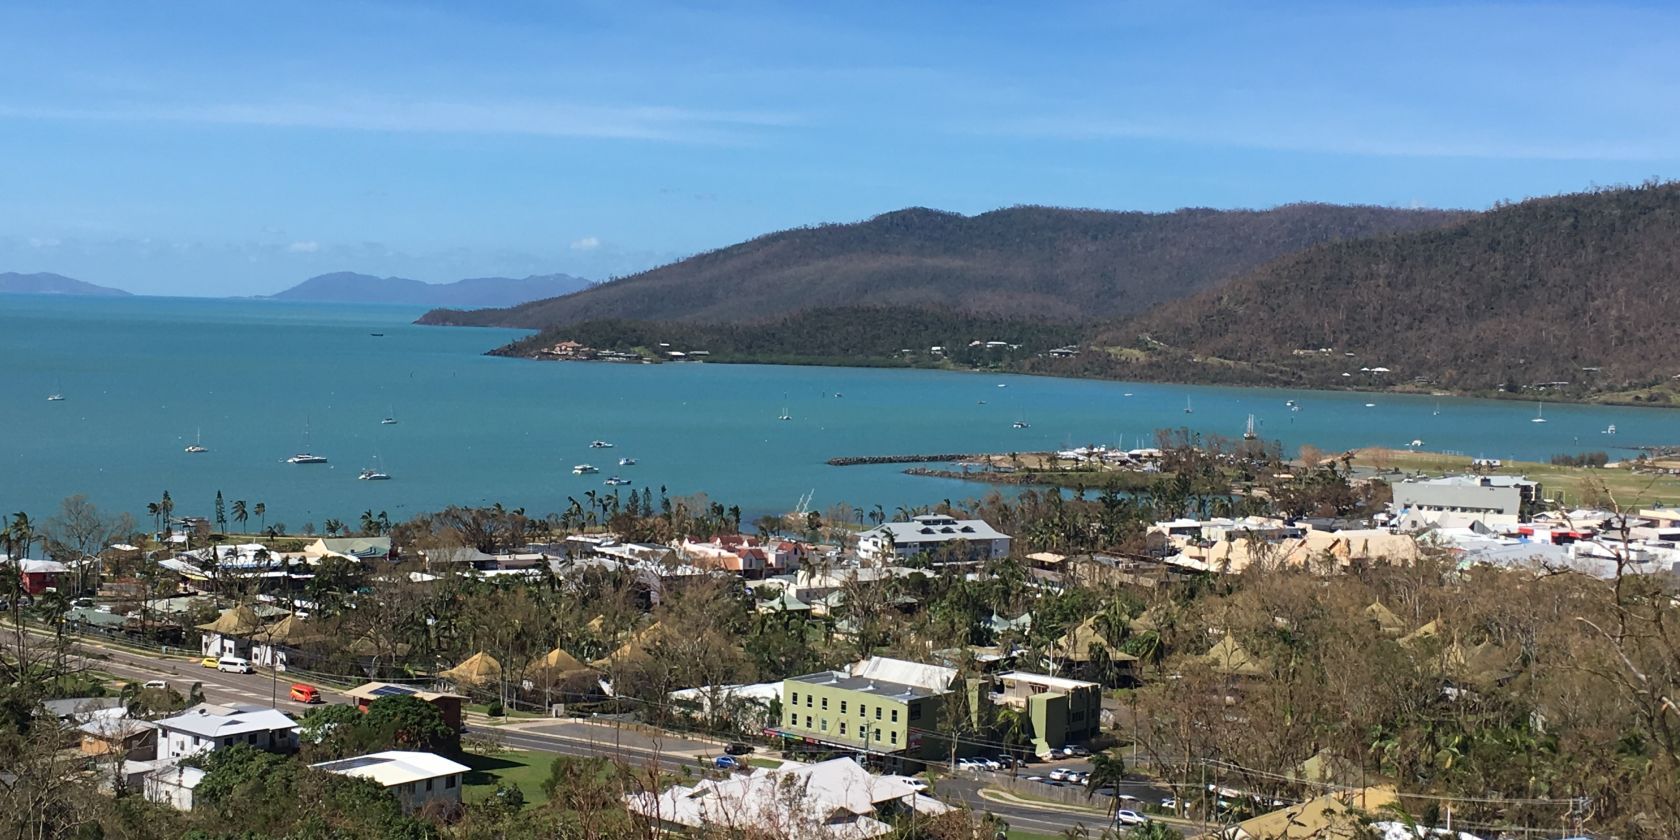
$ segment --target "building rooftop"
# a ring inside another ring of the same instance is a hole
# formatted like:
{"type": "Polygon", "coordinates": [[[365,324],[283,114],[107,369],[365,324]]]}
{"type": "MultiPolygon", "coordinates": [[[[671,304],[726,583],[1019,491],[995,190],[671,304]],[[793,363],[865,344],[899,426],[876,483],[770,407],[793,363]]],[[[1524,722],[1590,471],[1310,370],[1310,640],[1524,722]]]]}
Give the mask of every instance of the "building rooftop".
{"type": "Polygon", "coordinates": [[[890,535],[895,543],[900,545],[952,541],[957,539],[976,540],[990,540],[1011,539],[1008,535],[999,532],[983,520],[960,520],[947,516],[929,515],[915,517],[912,521],[885,523],[865,535],[890,535]]]}
{"type": "Polygon", "coordinates": [[[1014,680],[1033,683],[1064,691],[1094,688],[1100,688],[1099,683],[1040,674],[1017,671],[1013,671],[997,675],[1000,681],[1014,680]]]}
{"type": "Polygon", "coordinates": [[[829,686],[876,695],[880,697],[907,701],[918,698],[934,696],[945,692],[932,690],[925,687],[868,678],[852,676],[842,671],[823,671],[817,673],[787,678],[791,681],[812,685],[829,686]]]}
{"type": "Polygon", "coordinates": [[[341,775],[370,779],[384,787],[389,787],[466,772],[471,768],[447,758],[429,752],[395,751],[385,751],[349,758],[312,764],[312,768],[341,775]]]}
{"type": "Polygon", "coordinates": [[[223,737],[256,732],[293,729],[297,725],[292,718],[274,709],[257,706],[227,706],[205,703],[190,708],[178,715],[156,722],[160,728],[211,738],[223,737]]]}

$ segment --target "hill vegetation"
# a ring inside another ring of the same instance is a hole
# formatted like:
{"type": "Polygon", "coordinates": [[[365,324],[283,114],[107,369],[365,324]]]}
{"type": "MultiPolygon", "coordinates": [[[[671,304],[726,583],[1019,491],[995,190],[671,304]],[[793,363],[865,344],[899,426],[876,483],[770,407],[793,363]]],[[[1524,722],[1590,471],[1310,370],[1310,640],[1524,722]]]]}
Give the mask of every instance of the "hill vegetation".
{"type": "Polygon", "coordinates": [[[1134,314],[1209,286],[1275,258],[1323,242],[1440,227],[1462,219],[1465,213],[1298,203],[1265,211],[1189,209],[1168,213],[1118,212],[1018,206],[972,216],[912,207],[858,223],[825,225],[777,232],[565,296],[500,311],[427,313],[421,323],[545,328],[605,320],[681,321],[705,324],[735,324],[771,321],[813,308],[889,307],[955,311],[1003,319],[1085,322],[1134,314]]]}
{"type": "Polygon", "coordinates": [[[276,300],[347,303],[379,303],[472,308],[510,306],[533,300],[567,294],[588,287],[590,281],[564,274],[536,275],[520,278],[494,277],[465,279],[445,284],[431,284],[407,278],[375,276],[350,272],[335,272],[314,277],[272,296],[276,300]]]}
{"type": "Polygon", "coordinates": [[[1557,196],[1501,206],[1449,227],[1395,235],[1329,242],[1283,257],[1227,284],[1161,307],[1101,333],[1094,343],[1103,349],[1071,362],[1041,363],[1043,370],[1132,378],[1287,384],[1321,387],[1421,387],[1473,391],[1548,391],[1567,396],[1620,394],[1658,387],[1680,371],[1680,351],[1667,332],[1680,315],[1680,250],[1680,183],[1557,196]]]}
{"type": "Polygon", "coordinates": [[[129,292],[116,288],[101,286],[53,273],[43,272],[27,274],[12,272],[0,272],[0,293],[31,294],[46,294],[76,296],[116,297],[129,296],[129,292]]]}

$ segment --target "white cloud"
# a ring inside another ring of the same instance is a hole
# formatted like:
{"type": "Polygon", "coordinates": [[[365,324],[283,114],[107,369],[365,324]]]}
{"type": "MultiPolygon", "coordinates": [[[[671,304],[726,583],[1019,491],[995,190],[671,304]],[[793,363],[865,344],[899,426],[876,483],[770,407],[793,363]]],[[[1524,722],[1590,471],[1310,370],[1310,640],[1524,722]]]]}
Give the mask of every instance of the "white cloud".
{"type": "Polygon", "coordinates": [[[61,240],[54,238],[45,238],[31,237],[28,241],[31,247],[36,248],[55,248],[61,244],[61,240]]]}
{"type": "Polygon", "coordinates": [[[318,242],[310,240],[292,242],[286,249],[292,253],[315,253],[319,250],[320,246],[318,242]]]}
{"type": "Polygon", "coordinates": [[[586,236],[572,242],[570,246],[573,250],[582,251],[588,251],[597,249],[601,244],[600,238],[593,236],[586,236]]]}

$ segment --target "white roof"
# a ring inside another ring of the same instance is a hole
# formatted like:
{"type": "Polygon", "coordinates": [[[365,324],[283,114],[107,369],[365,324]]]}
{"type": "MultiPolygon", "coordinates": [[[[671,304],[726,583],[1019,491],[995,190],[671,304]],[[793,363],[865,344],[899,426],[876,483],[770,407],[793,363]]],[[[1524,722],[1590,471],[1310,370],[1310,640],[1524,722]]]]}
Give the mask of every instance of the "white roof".
{"type": "Polygon", "coordinates": [[[178,715],[157,722],[158,727],[208,738],[225,737],[255,732],[291,730],[297,725],[290,717],[274,709],[257,706],[224,706],[206,703],[188,709],[178,715]]]}
{"type": "MultiPolygon", "coordinates": [[[[632,794],[625,798],[630,809],[664,823],[692,827],[774,828],[779,836],[799,840],[859,840],[891,834],[893,827],[873,817],[879,805],[897,801],[922,809],[923,804],[915,789],[900,779],[872,775],[850,758],[840,758],[815,764],[755,770],[749,775],[735,775],[723,780],[704,780],[692,786],[673,786],[661,794],[632,794]]],[[[935,803],[925,806],[931,812],[935,803]]]]}
{"type": "Polygon", "coordinates": [[[1098,683],[1027,672],[1012,671],[998,675],[999,680],[1019,680],[1043,685],[1047,687],[1068,691],[1096,687],[1098,683]]]}
{"type": "Polygon", "coordinates": [[[865,534],[878,536],[889,533],[895,543],[903,545],[921,543],[932,543],[953,541],[958,539],[971,540],[1005,540],[1011,537],[995,530],[990,524],[978,519],[961,520],[943,516],[929,515],[916,517],[914,521],[886,523],[865,534]]]}
{"type": "MultiPolygon", "coordinates": [[[[26,558],[16,561],[21,572],[28,574],[51,573],[62,573],[68,571],[68,567],[56,561],[26,558]]],[[[0,564],[5,564],[13,562],[9,556],[0,554],[0,564]]]]}
{"type": "Polygon", "coordinates": [[[355,757],[313,764],[311,767],[341,775],[370,779],[384,787],[388,787],[467,772],[470,768],[452,760],[432,753],[407,751],[384,751],[355,757]]]}
{"type": "Polygon", "coordinates": [[[850,676],[917,687],[937,692],[943,692],[949,689],[957,674],[957,669],[878,656],[874,656],[850,666],[850,676]]]}

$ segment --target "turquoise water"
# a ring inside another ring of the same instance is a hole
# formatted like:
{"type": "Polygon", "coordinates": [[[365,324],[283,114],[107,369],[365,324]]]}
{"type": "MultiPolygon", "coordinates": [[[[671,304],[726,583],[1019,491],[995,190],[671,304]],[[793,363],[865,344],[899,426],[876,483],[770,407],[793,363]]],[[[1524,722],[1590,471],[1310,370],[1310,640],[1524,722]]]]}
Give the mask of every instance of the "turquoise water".
{"type": "Polygon", "coordinates": [[[809,491],[819,511],[841,500],[858,507],[914,505],[983,494],[987,486],[905,476],[898,466],[830,468],[822,462],[833,456],[922,452],[1031,450],[1094,443],[1148,444],[1157,428],[1182,425],[1236,437],[1252,412],[1265,438],[1332,449],[1423,440],[1429,448],[1490,457],[1544,459],[1552,454],[1680,439],[1680,414],[1665,411],[1558,405],[1545,407],[1546,424],[1533,424],[1534,404],[1450,399],[1420,397],[1119,383],[924,371],[708,365],[634,366],[530,362],[481,355],[520,334],[516,331],[417,327],[414,308],[155,298],[107,300],[4,296],[0,334],[0,509],[46,517],[64,496],[84,492],[102,507],[136,513],[169,489],[180,514],[209,515],[215,493],[268,505],[269,517],[293,530],[334,517],[354,523],[365,509],[401,517],[451,504],[501,503],[538,512],[558,510],[614,473],[679,494],[700,492],[754,514],[789,510],[809,491]],[[283,460],[306,447],[332,460],[324,466],[289,465],[283,460]],[[357,472],[377,458],[393,481],[357,481],[357,472]],[[601,468],[599,476],[574,476],[569,469],[585,461],[601,468]],[[207,455],[182,452],[201,433],[207,455]],[[614,442],[608,451],[587,448],[593,438],[614,442]],[[625,454],[639,459],[637,467],[616,467],[625,454]],[[379,424],[393,410],[400,423],[379,424]]]}

